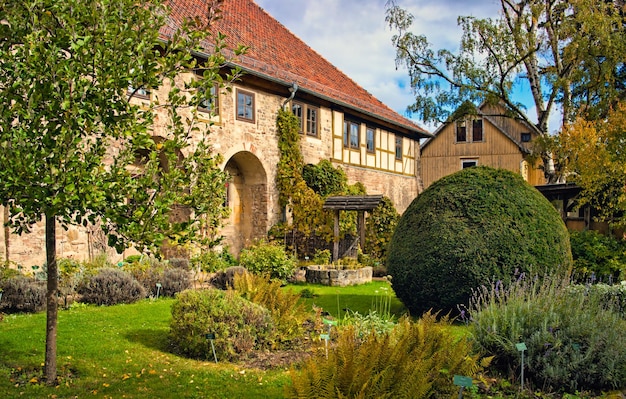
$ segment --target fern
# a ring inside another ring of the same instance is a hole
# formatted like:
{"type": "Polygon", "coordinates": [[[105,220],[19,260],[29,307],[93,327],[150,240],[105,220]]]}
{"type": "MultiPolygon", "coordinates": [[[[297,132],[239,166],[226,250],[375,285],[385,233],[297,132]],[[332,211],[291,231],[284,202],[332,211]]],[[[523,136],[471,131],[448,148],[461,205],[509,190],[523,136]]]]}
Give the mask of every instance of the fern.
{"type": "Polygon", "coordinates": [[[356,398],[424,398],[449,396],[455,392],[453,381],[453,374],[474,375],[486,364],[481,364],[478,356],[472,353],[472,343],[466,339],[453,336],[449,331],[450,321],[444,317],[438,323],[435,316],[428,313],[416,323],[407,318],[403,318],[392,331],[384,334],[373,332],[361,337],[353,326],[348,326],[340,331],[335,344],[327,357],[323,352],[308,360],[301,370],[291,369],[292,384],[285,389],[286,396],[290,398],[335,398],[339,397],[356,398]]]}

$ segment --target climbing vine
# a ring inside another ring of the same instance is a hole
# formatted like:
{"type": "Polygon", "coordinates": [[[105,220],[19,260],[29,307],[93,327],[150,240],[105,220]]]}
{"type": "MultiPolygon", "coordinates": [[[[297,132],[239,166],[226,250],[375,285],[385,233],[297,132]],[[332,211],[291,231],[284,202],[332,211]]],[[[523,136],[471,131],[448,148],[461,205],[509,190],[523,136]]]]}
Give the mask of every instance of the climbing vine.
{"type": "MultiPolygon", "coordinates": [[[[277,170],[277,186],[279,193],[279,202],[291,216],[291,224],[281,224],[273,227],[270,235],[284,237],[289,233],[293,239],[300,255],[311,254],[322,245],[333,241],[333,213],[322,210],[326,197],[333,195],[366,195],[366,189],[360,181],[350,186],[345,172],[327,160],[321,160],[317,165],[309,164],[305,166],[300,148],[299,120],[288,110],[279,110],[277,118],[278,145],[280,154],[277,170]]],[[[377,258],[385,253],[390,228],[396,224],[392,215],[398,215],[388,198],[383,207],[374,211],[374,221],[368,224],[369,231],[367,240],[373,242],[370,246],[374,251],[377,258]]],[[[340,238],[347,235],[356,236],[356,212],[342,212],[340,219],[340,238]]]]}

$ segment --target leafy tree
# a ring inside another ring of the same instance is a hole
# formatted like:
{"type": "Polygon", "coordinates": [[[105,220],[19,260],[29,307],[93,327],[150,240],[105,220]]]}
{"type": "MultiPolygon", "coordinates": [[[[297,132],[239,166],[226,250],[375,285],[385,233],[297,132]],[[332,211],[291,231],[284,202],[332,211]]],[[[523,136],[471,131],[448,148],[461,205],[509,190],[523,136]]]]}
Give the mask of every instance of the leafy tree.
{"type": "MultiPolygon", "coordinates": [[[[626,34],[622,1],[570,0],[500,0],[501,16],[496,19],[480,19],[470,16],[458,17],[463,33],[458,53],[445,49],[434,51],[425,36],[414,35],[409,31],[414,17],[391,0],[388,4],[386,20],[397,33],[393,37],[397,64],[407,67],[416,96],[416,102],[407,109],[428,122],[445,122],[455,109],[468,100],[475,103],[490,102],[503,104],[507,110],[506,115],[526,121],[539,135],[548,136],[548,121],[557,104],[561,105],[565,121],[581,110],[590,117],[603,115],[618,96],[624,94],[624,53],[626,49],[626,34]],[[514,98],[515,89],[523,80],[529,85],[537,113],[537,119],[532,122],[526,114],[523,104],[514,98]]],[[[545,148],[541,155],[544,161],[546,176],[551,182],[557,180],[559,171],[554,168],[550,148],[545,148]]]]}
{"type": "Polygon", "coordinates": [[[215,34],[213,50],[202,61],[191,54],[207,54],[199,45],[210,36],[210,22],[218,13],[219,0],[206,2],[205,14],[181,23],[178,29],[167,29],[168,36],[160,36],[160,29],[166,26],[169,10],[160,0],[133,1],[129,0],[19,0],[0,0],[0,203],[9,209],[9,223],[18,234],[25,233],[43,217],[46,226],[47,286],[47,309],[45,377],[49,385],[56,382],[56,351],[58,272],[56,258],[56,226],[83,225],[100,222],[112,246],[121,249],[132,244],[139,249],[155,250],[163,241],[184,242],[200,238],[194,233],[208,224],[214,226],[223,215],[222,198],[226,176],[218,167],[219,158],[212,153],[206,137],[207,130],[196,123],[195,106],[205,100],[215,82],[226,83],[233,75],[221,79],[218,69],[225,64],[223,37],[215,34]],[[155,96],[153,103],[135,101],[136,95],[164,86],[171,88],[167,95],[155,96]],[[158,139],[152,137],[157,115],[165,137],[158,139]],[[198,80],[182,79],[182,72],[201,72],[198,80]],[[188,217],[175,219],[171,210],[181,208],[188,217]]]}
{"type": "Polygon", "coordinates": [[[570,124],[566,125],[558,138],[560,147],[567,161],[568,180],[572,181],[583,189],[579,198],[579,205],[590,204],[596,211],[600,220],[608,222],[613,225],[620,226],[626,225],[625,213],[626,207],[626,198],[624,190],[626,186],[626,105],[620,104],[614,110],[610,111],[606,119],[598,121],[587,121],[581,118],[570,124]]]}

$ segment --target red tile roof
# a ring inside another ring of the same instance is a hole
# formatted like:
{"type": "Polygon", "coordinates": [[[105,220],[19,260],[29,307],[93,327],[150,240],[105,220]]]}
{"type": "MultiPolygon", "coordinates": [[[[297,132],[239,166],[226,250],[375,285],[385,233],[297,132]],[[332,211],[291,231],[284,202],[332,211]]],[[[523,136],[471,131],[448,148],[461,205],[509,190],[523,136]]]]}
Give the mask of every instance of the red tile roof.
{"type": "MultiPolygon", "coordinates": [[[[235,63],[251,73],[282,82],[288,87],[295,81],[301,89],[331,101],[377,117],[420,136],[429,137],[430,133],[408,119],[403,117],[385,105],[317,53],[251,0],[226,0],[221,5],[221,18],[213,25],[216,30],[226,35],[226,44],[232,49],[242,44],[250,47],[245,56],[238,57],[235,63]]],[[[172,11],[169,27],[161,31],[165,38],[186,18],[202,15],[206,12],[206,2],[202,0],[169,0],[169,5],[172,11]]]]}

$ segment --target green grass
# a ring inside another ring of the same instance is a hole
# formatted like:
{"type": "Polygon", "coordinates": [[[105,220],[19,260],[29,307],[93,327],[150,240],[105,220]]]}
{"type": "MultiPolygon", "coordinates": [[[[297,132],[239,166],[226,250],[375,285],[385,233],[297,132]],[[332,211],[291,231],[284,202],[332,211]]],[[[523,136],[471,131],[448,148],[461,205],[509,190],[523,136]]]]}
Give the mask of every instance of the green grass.
{"type": "Polygon", "coordinates": [[[396,297],[389,283],[385,281],[373,281],[373,282],[361,285],[341,287],[333,287],[320,285],[306,284],[291,285],[286,288],[301,292],[306,289],[313,292],[313,298],[302,298],[307,305],[320,307],[333,316],[341,319],[346,313],[345,309],[367,315],[370,310],[374,310],[378,313],[389,313],[397,318],[404,314],[406,310],[404,306],[396,297]]]}
{"type": "Polygon", "coordinates": [[[62,383],[57,387],[48,387],[36,381],[40,378],[44,358],[45,336],[45,314],[6,316],[0,323],[0,398],[44,398],[48,397],[65,398],[73,397],[128,398],[279,398],[283,396],[283,385],[289,382],[289,376],[282,370],[264,372],[244,369],[234,365],[186,359],[169,353],[167,336],[171,317],[170,307],[174,300],[166,299],[152,302],[147,300],[131,305],[120,305],[109,307],[88,307],[60,312],[58,328],[58,366],[62,383]]]}
{"type": "MultiPolygon", "coordinates": [[[[45,313],[17,315],[5,315],[0,324],[0,398],[72,398],[76,397],[119,398],[283,398],[283,386],[291,381],[286,370],[263,371],[246,369],[237,365],[187,359],[170,353],[167,338],[171,316],[172,299],[160,299],[156,301],[145,300],[131,305],[119,305],[108,307],[80,306],[70,310],[60,310],[58,321],[58,366],[61,384],[57,387],[49,387],[41,383],[45,344],[45,313]]],[[[317,294],[314,298],[302,299],[310,305],[316,304],[335,316],[346,308],[365,314],[388,301],[391,314],[399,316],[404,310],[386,282],[374,282],[369,284],[349,287],[328,287],[313,285],[296,285],[285,288],[300,291],[307,288],[317,294]]]]}

